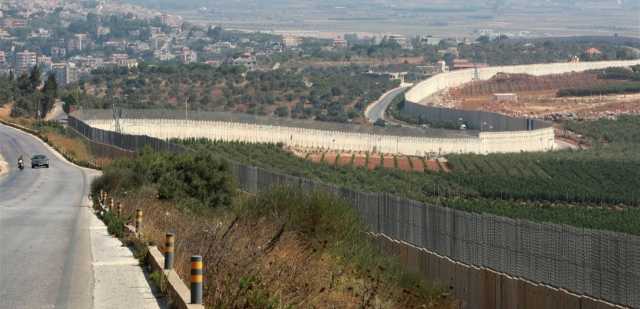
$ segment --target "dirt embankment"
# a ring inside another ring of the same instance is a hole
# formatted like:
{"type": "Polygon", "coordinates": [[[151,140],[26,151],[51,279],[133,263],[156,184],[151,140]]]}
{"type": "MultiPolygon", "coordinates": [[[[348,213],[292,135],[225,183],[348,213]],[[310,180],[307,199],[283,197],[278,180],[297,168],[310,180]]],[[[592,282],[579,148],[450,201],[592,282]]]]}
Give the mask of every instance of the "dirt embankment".
{"type": "Polygon", "coordinates": [[[205,262],[205,302],[208,306],[230,308],[280,308],[289,305],[312,308],[456,308],[456,303],[434,288],[427,294],[421,294],[384,281],[380,273],[387,271],[372,265],[373,269],[361,269],[335,255],[331,239],[310,236],[316,233],[326,233],[326,224],[320,217],[318,222],[306,222],[307,231],[302,231],[289,227],[295,223],[287,223],[286,215],[249,215],[227,210],[213,210],[196,214],[186,209],[179,209],[168,203],[157,200],[154,193],[150,191],[146,194],[130,195],[122,200],[125,217],[133,218],[136,209],[142,209],[144,214],[143,235],[162,249],[166,232],[170,231],[176,233],[176,246],[175,269],[184,281],[188,282],[190,271],[189,257],[193,254],[201,254],[205,262]]]}
{"type": "Polygon", "coordinates": [[[573,88],[590,88],[623,82],[623,81],[599,79],[597,73],[587,72],[540,76],[533,76],[525,74],[508,74],[500,73],[486,81],[478,81],[469,83],[442,93],[438,98],[438,105],[469,110],[480,110],[494,112],[517,117],[528,117],[554,119],[563,118],[572,118],[593,119],[624,114],[640,114],[640,94],[611,95],[584,97],[557,97],[558,90],[573,88]],[[509,99],[498,99],[493,95],[497,93],[512,93],[516,96],[509,99]]]}
{"type": "Polygon", "coordinates": [[[377,168],[394,169],[410,172],[447,172],[448,170],[446,163],[435,160],[437,159],[414,156],[359,152],[354,152],[316,151],[308,151],[297,149],[289,149],[290,152],[296,156],[318,164],[326,164],[332,166],[349,167],[366,168],[369,170],[373,170],[377,168]]]}

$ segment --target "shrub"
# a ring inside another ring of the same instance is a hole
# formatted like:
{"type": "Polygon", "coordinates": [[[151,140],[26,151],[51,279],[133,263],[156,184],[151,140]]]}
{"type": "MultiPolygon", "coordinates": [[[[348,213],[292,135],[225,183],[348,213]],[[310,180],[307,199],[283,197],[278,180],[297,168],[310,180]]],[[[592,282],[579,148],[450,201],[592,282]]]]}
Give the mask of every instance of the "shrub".
{"type": "Polygon", "coordinates": [[[217,207],[230,205],[236,188],[228,162],[213,156],[210,152],[197,152],[177,155],[145,151],[135,159],[120,159],[104,169],[103,175],[92,183],[92,191],[96,196],[101,189],[112,193],[138,190],[147,184],[156,188],[161,199],[174,200],[185,205],[197,205],[209,207],[217,207]]]}

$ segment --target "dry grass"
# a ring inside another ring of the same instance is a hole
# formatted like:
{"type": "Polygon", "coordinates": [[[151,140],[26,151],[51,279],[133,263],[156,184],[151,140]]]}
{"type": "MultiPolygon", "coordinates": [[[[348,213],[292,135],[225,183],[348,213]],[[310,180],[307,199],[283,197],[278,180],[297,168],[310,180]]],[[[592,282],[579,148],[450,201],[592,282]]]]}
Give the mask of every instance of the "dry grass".
{"type": "Polygon", "coordinates": [[[95,159],[92,155],[89,147],[78,138],[74,138],[67,135],[64,135],[57,132],[50,131],[46,131],[42,134],[58,149],[64,152],[77,160],[82,161],[89,162],[95,159]]]}
{"type": "MultiPolygon", "coordinates": [[[[360,270],[348,261],[344,261],[327,249],[328,243],[310,239],[300,232],[285,227],[283,221],[263,216],[254,217],[239,215],[239,211],[223,210],[203,210],[196,213],[188,209],[179,209],[170,203],[157,200],[152,189],[123,199],[124,214],[130,221],[136,209],[142,209],[144,213],[143,233],[146,239],[162,247],[166,231],[176,232],[176,272],[188,283],[189,273],[189,257],[194,254],[202,255],[205,262],[205,302],[209,308],[287,308],[291,307],[326,308],[456,308],[456,303],[437,294],[421,295],[383,281],[378,270],[360,270]]],[[[244,196],[239,199],[253,198],[244,196]]]]}

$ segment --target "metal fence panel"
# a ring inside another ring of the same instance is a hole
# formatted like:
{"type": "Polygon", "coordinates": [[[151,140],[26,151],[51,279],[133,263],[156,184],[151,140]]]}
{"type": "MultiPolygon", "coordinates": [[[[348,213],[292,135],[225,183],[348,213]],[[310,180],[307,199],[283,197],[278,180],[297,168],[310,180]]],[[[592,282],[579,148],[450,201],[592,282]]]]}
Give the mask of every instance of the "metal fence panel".
{"type": "MultiPolygon", "coordinates": [[[[258,193],[280,185],[291,186],[307,191],[326,191],[341,197],[352,205],[370,231],[403,241],[467,264],[485,267],[515,276],[633,307],[640,307],[640,237],[625,234],[597,231],[553,224],[544,224],[483,214],[469,213],[435,205],[426,204],[401,198],[384,193],[359,192],[308,179],[281,174],[257,167],[230,161],[230,166],[240,189],[252,193],[258,193]]],[[[141,152],[145,147],[175,153],[189,152],[188,148],[168,141],[149,137],[123,134],[92,128],[77,118],[69,117],[69,125],[79,133],[94,142],[116,147],[122,150],[141,152]]],[[[447,285],[462,280],[465,275],[455,276],[450,263],[431,255],[416,257],[407,253],[403,258],[429,277],[435,277],[447,285]]],[[[511,291],[503,291],[502,295],[519,292],[503,279],[503,289],[515,289],[511,291]]],[[[519,297],[510,296],[503,300],[509,304],[519,297]]],[[[474,292],[465,290],[462,294],[471,296],[474,292]]],[[[537,295],[538,291],[534,289],[527,292],[537,295]]]]}

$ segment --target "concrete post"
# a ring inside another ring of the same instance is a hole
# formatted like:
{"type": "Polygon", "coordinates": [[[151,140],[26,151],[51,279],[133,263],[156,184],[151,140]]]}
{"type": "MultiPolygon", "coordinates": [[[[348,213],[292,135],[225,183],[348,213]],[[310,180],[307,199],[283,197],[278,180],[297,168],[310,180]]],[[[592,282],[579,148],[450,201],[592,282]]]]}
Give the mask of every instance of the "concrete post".
{"type": "Polygon", "coordinates": [[[143,212],[141,209],[137,209],[136,211],[136,215],[135,222],[136,232],[138,235],[139,238],[141,234],[143,212]]]}
{"type": "Polygon", "coordinates": [[[191,257],[191,304],[202,304],[203,300],[203,265],[202,256],[196,255],[191,257]]]}
{"type": "Polygon", "coordinates": [[[175,241],[175,237],[173,233],[167,233],[166,236],[164,258],[165,256],[164,265],[164,270],[169,270],[173,268],[174,255],[175,251],[174,247],[175,241]]]}

